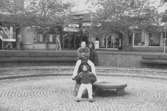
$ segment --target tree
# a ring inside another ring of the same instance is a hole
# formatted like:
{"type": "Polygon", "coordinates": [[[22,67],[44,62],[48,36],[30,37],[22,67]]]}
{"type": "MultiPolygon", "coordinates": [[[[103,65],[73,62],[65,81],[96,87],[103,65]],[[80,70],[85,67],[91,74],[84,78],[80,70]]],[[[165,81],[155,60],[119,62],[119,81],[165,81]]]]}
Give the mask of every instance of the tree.
{"type": "Polygon", "coordinates": [[[36,16],[41,18],[45,21],[55,21],[57,20],[59,22],[63,22],[64,18],[64,17],[70,8],[71,8],[72,4],[68,3],[63,3],[62,1],[58,0],[31,0],[33,1],[29,1],[29,4],[26,8],[26,12],[29,16],[30,13],[31,15],[36,16]]]}
{"type": "Polygon", "coordinates": [[[129,23],[133,24],[132,21],[132,19],[134,19],[133,22],[138,23],[138,24],[143,23],[147,21],[151,23],[152,22],[157,22],[157,18],[155,16],[157,13],[157,9],[156,11],[155,7],[150,6],[150,2],[143,0],[99,0],[98,3],[99,4],[103,7],[97,11],[99,20],[104,21],[124,22],[129,24],[129,23]]]}
{"type": "Polygon", "coordinates": [[[17,14],[21,12],[24,11],[24,0],[0,0],[0,6],[1,14],[3,12],[9,14],[14,14],[12,15],[17,14]]]}
{"type": "MultiPolygon", "coordinates": [[[[151,6],[149,1],[141,0],[98,0],[96,4],[94,5],[99,6],[101,7],[97,10],[96,17],[96,21],[102,23],[101,27],[97,29],[98,28],[94,29],[97,30],[94,32],[109,33],[112,31],[119,32],[123,34],[125,41],[128,40],[129,31],[129,27],[132,26],[138,26],[144,29],[147,26],[154,24],[158,24],[159,22],[159,16],[157,11],[155,7],[151,6]]],[[[126,46],[127,46],[127,44],[123,44],[126,46]]],[[[90,0],[88,1],[91,2],[90,0]]]]}
{"type": "Polygon", "coordinates": [[[67,14],[66,14],[71,7],[72,5],[69,3],[62,3],[61,0],[5,0],[0,0],[0,12],[1,16],[0,17],[1,21],[6,21],[17,24],[24,25],[50,25],[63,24],[64,20],[64,19],[67,14]],[[20,6],[20,2],[21,4],[22,2],[23,6],[20,6]],[[25,1],[25,8],[24,5],[24,1],[25,1]]]}

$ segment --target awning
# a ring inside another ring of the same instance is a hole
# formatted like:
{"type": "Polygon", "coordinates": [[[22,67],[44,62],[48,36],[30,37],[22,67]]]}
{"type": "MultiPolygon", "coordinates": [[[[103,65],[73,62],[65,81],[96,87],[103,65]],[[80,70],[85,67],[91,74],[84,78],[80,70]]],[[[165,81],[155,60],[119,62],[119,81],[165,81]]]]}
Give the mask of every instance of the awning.
{"type": "Polygon", "coordinates": [[[3,38],[0,34],[0,39],[5,42],[16,42],[16,39],[11,38],[9,39],[3,38]]]}
{"type": "Polygon", "coordinates": [[[2,39],[2,41],[7,42],[16,42],[16,39],[2,39]]]}
{"type": "Polygon", "coordinates": [[[68,28],[70,27],[65,27],[63,30],[63,31],[68,32],[79,32],[80,31],[79,28],[70,28],[72,27],[68,28]]]}

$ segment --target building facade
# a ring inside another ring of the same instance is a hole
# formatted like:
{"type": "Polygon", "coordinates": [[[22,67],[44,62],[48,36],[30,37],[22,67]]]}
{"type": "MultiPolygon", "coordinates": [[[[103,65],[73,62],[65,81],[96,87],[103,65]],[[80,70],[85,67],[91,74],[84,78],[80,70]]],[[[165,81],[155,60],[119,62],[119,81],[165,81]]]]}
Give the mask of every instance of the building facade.
{"type": "Polygon", "coordinates": [[[21,29],[21,35],[20,35],[21,37],[19,41],[21,46],[21,49],[36,49],[51,50],[51,49],[54,50],[60,50],[62,49],[61,40],[62,36],[61,35],[61,27],[48,27],[32,26],[28,26],[21,29]]]}

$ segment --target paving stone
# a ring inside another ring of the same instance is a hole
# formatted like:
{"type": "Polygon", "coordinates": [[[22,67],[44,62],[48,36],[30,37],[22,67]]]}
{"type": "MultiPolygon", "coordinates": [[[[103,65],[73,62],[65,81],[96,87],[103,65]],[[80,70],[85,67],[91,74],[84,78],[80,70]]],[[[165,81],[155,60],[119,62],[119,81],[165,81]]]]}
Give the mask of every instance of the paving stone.
{"type": "Polygon", "coordinates": [[[75,102],[72,93],[72,91],[74,84],[70,77],[60,77],[46,77],[30,78],[26,78],[14,80],[0,80],[0,108],[5,109],[2,111],[60,111],[167,111],[167,85],[166,87],[167,81],[165,80],[160,80],[146,79],[126,77],[99,77],[99,80],[103,81],[103,80],[107,81],[116,82],[120,81],[121,82],[125,82],[129,85],[126,89],[126,95],[122,96],[111,95],[106,97],[95,97],[96,102],[90,103],[85,100],[79,103],[75,102]]]}

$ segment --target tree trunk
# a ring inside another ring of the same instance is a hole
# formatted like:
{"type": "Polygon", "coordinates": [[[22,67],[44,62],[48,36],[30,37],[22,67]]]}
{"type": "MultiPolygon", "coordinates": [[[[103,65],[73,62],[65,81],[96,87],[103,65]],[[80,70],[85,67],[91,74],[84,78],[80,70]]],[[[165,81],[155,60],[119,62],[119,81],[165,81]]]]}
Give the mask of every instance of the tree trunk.
{"type": "Polygon", "coordinates": [[[128,49],[129,51],[130,46],[129,42],[129,38],[128,33],[120,30],[121,34],[122,32],[123,37],[122,40],[123,38],[122,46],[123,50],[127,51],[128,49]]]}

